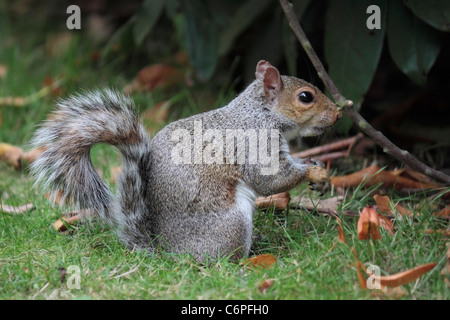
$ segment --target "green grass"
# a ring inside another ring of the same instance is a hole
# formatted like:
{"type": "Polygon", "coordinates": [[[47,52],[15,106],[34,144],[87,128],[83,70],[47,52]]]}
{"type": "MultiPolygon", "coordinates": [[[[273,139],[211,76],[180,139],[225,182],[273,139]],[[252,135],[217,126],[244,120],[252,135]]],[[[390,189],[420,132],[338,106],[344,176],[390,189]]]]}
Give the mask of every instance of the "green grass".
{"type": "MultiPolygon", "coordinates": [[[[293,210],[278,212],[271,210],[259,210],[254,219],[255,240],[252,249],[252,255],[269,253],[277,257],[277,263],[270,269],[249,269],[225,258],[219,261],[213,261],[207,266],[199,264],[187,256],[158,253],[148,257],[138,252],[131,252],[122,245],[112,230],[95,222],[77,224],[64,234],[53,230],[52,223],[69,209],[53,207],[33,183],[26,170],[17,171],[0,161],[0,202],[9,205],[35,204],[36,209],[26,214],[16,215],[0,213],[0,299],[379,299],[371,290],[359,290],[351,247],[355,247],[362,261],[380,266],[382,274],[391,274],[431,262],[438,262],[437,267],[417,281],[403,286],[407,293],[404,299],[449,299],[449,290],[439,272],[445,265],[446,240],[440,236],[424,234],[426,228],[448,229],[448,224],[436,221],[433,217],[434,203],[429,203],[423,196],[407,197],[389,193],[394,200],[421,206],[419,219],[415,223],[410,219],[396,220],[397,232],[392,238],[382,230],[382,239],[378,241],[361,241],[357,239],[356,218],[342,217],[344,229],[349,247],[339,244],[331,249],[337,238],[337,223],[333,217],[293,210]],[[67,288],[71,274],[62,277],[61,270],[68,270],[70,266],[80,267],[81,290],[67,288]],[[273,285],[262,293],[257,287],[266,279],[274,279],[273,285]]],[[[41,88],[45,76],[65,75],[63,87],[65,94],[84,88],[102,87],[108,85],[121,88],[132,80],[133,70],[124,72],[116,65],[99,66],[87,58],[92,49],[82,35],[75,35],[71,47],[59,57],[48,57],[43,46],[47,30],[36,30],[36,35],[26,35],[6,20],[1,19],[0,38],[5,39],[0,48],[0,63],[9,67],[7,77],[0,80],[0,96],[27,96],[36,92],[41,88]]],[[[53,107],[53,97],[45,97],[21,108],[1,107],[2,121],[0,129],[0,141],[26,148],[33,131],[53,107]]],[[[198,88],[190,89],[179,87],[176,92],[159,92],[137,95],[133,97],[143,110],[154,103],[176,97],[175,114],[185,115],[204,109],[198,98],[198,88]]],[[[111,147],[99,146],[92,151],[93,163],[103,174],[104,180],[109,181],[111,168],[119,165],[117,154],[111,147]]],[[[374,202],[368,190],[360,189],[348,195],[343,205],[344,209],[359,210],[374,202]]],[[[229,89],[214,94],[217,98],[213,106],[220,106],[234,94],[229,89]]],[[[294,190],[292,194],[310,194],[302,185],[294,190]]]]}

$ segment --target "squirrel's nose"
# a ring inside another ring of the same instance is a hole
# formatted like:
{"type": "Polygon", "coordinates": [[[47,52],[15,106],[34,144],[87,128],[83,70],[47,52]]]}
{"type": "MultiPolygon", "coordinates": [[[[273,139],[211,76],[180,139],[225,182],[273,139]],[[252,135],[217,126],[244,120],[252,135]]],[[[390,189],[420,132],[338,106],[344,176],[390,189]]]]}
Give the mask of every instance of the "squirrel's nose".
{"type": "Polygon", "coordinates": [[[336,117],[336,121],[342,118],[342,112],[340,111],[338,111],[336,117]]]}

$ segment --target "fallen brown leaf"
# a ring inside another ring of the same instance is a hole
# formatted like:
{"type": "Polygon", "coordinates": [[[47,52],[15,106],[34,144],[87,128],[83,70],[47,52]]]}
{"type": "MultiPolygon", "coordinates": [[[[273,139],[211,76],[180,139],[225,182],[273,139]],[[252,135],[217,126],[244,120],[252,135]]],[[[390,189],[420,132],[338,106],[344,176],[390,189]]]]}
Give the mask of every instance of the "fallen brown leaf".
{"type": "Polygon", "coordinates": [[[255,206],[258,208],[270,208],[275,207],[275,209],[279,210],[283,210],[287,208],[289,204],[290,200],[290,195],[287,191],[282,193],[276,194],[266,197],[259,197],[255,199],[255,206]]]}
{"type": "Polygon", "coordinates": [[[332,197],[325,199],[316,199],[312,200],[309,198],[297,196],[293,198],[291,202],[297,206],[298,203],[299,207],[303,207],[308,210],[312,210],[316,209],[323,213],[337,214],[337,210],[344,198],[343,196],[338,196],[332,197]]]}
{"type": "Polygon", "coordinates": [[[243,264],[246,265],[250,265],[254,267],[259,267],[266,268],[270,267],[276,263],[277,259],[273,255],[269,254],[263,254],[255,257],[249,258],[245,260],[243,264]]]}
{"type": "Polygon", "coordinates": [[[273,286],[274,282],[274,280],[272,279],[265,279],[260,285],[259,283],[258,290],[262,293],[266,293],[269,288],[273,286]]]}
{"type": "Polygon", "coordinates": [[[1,204],[0,205],[0,211],[2,211],[5,213],[20,214],[25,213],[33,209],[34,209],[34,205],[30,203],[28,204],[17,207],[1,204]]]}
{"type": "Polygon", "coordinates": [[[367,289],[367,281],[364,275],[363,274],[363,270],[365,270],[365,268],[361,261],[357,260],[356,267],[357,275],[360,288],[364,290],[367,289]]]}
{"type": "Polygon", "coordinates": [[[366,206],[362,211],[358,220],[357,225],[358,238],[361,240],[365,240],[368,239],[369,235],[369,230],[370,226],[369,221],[369,211],[366,206]]]}
{"type": "Polygon", "coordinates": [[[0,160],[5,162],[13,166],[14,168],[19,169],[21,168],[21,158],[23,154],[23,150],[21,148],[8,144],[4,143],[0,143],[0,160]]]}
{"type": "Polygon", "coordinates": [[[380,214],[378,216],[380,224],[380,225],[383,229],[387,231],[387,232],[390,236],[394,236],[395,232],[395,229],[392,220],[387,217],[384,216],[380,214]]]}
{"type": "Polygon", "coordinates": [[[331,177],[331,183],[336,187],[356,187],[363,182],[365,187],[369,187],[380,184],[387,188],[395,187],[397,190],[406,189],[426,189],[437,188],[442,186],[438,184],[421,182],[400,176],[395,171],[393,172],[386,171],[375,165],[373,165],[353,173],[345,176],[331,177]]]}
{"type": "Polygon", "coordinates": [[[381,212],[385,214],[389,214],[391,213],[390,198],[387,196],[382,196],[377,194],[373,196],[378,208],[381,212]]]}
{"type": "Polygon", "coordinates": [[[450,206],[448,206],[439,211],[435,213],[434,212],[434,216],[437,216],[446,217],[450,215],[450,206]]]}
{"type": "Polygon", "coordinates": [[[151,91],[157,88],[165,86],[169,86],[179,82],[183,79],[182,75],[178,70],[171,66],[166,64],[161,63],[148,66],[142,69],[132,83],[124,87],[123,91],[127,94],[138,91],[151,91]]]}
{"type": "Polygon", "coordinates": [[[357,223],[358,238],[361,240],[365,240],[369,239],[369,235],[373,240],[379,240],[381,237],[378,228],[380,225],[378,214],[374,207],[370,206],[364,208],[361,213],[359,219],[357,223]]]}
{"type": "MultiPolygon", "coordinates": [[[[375,201],[379,210],[383,213],[388,214],[394,214],[390,203],[391,201],[389,197],[387,196],[381,196],[377,194],[377,195],[374,196],[375,201]]],[[[413,212],[399,204],[396,204],[394,207],[397,212],[402,215],[411,216],[413,216],[413,212]]]]}
{"type": "Polygon", "coordinates": [[[81,220],[81,216],[82,215],[78,214],[71,217],[61,218],[60,218],[52,224],[53,228],[60,232],[63,232],[67,230],[67,224],[71,225],[75,222],[81,220]]]}
{"type": "Polygon", "coordinates": [[[421,173],[416,171],[409,168],[404,168],[397,170],[391,172],[394,173],[394,174],[398,172],[398,176],[399,175],[403,177],[408,178],[415,180],[419,182],[430,184],[434,184],[434,182],[427,176],[421,173]]]}
{"type": "Polygon", "coordinates": [[[428,264],[422,265],[409,270],[405,271],[392,275],[375,277],[376,280],[379,281],[382,286],[395,287],[403,285],[413,281],[417,279],[434,268],[438,264],[434,262],[428,264]]]}
{"type": "Polygon", "coordinates": [[[346,244],[347,244],[344,233],[342,226],[342,222],[340,218],[338,217],[336,217],[336,219],[338,223],[338,240],[343,243],[346,244]]]}
{"type": "Polygon", "coordinates": [[[377,240],[381,239],[381,236],[378,227],[380,226],[380,222],[378,217],[379,215],[375,209],[371,209],[370,211],[369,209],[369,230],[370,236],[373,240],[377,240]]]}

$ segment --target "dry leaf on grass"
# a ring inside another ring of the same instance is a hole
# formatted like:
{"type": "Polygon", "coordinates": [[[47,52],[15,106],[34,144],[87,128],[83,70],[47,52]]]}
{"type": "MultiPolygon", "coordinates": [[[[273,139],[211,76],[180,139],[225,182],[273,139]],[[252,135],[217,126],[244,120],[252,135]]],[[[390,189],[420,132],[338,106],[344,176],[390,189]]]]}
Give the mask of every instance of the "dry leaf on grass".
{"type": "Polygon", "coordinates": [[[28,164],[36,160],[42,153],[45,149],[45,147],[40,148],[31,150],[25,153],[22,148],[18,147],[8,144],[4,143],[0,143],[0,160],[5,162],[17,169],[22,168],[22,164],[28,164]]]}
{"type": "Polygon", "coordinates": [[[359,240],[365,240],[369,239],[369,236],[374,240],[382,239],[378,229],[380,225],[378,214],[375,209],[371,206],[364,208],[361,213],[357,224],[358,236],[359,240]]]}
{"type": "Polygon", "coordinates": [[[169,86],[180,82],[183,78],[182,74],[175,68],[171,66],[166,64],[161,63],[148,66],[142,69],[132,83],[124,87],[123,91],[127,94],[130,94],[134,92],[145,91],[151,91],[157,88],[165,86],[169,86]]]}
{"type": "Polygon", "coordinates": [[[394,236],[395,232],[395,228],[391,219],[380,214],[378,216],[380,224],[380,225],[383,229],[387,231],[387,232],[390,236],[394,236]]]}
{"type": "MultiPolygon", "coordinates": [[[[375,195],[374,198],[378,208],[382,213],[394,215],[391,204],[390,205],[391,199],[387,196],[375,195]]],[[[394,207],[396,212],[397,212],[402,215],[411,216],[413,216],[413,212],[399,204],[396,204],[394,207]]]]}
{"type": "Polygon", "coordinates": [[[344,230],[343,232],[342,222],[340,218],[338,217],[336,217],[336,219],[338,223],[338,240],[343,243],[346,244],[347,244],[345,237],[344,230]]]}
{"type": "Polygon", "coordinates": [[[23,153],[23,149],[20,148],[9,144],[4,143],[0,143],[0,160],[5,162],[17,169],[21,169],[21,160],[23,153]]]}
{"type": "Polygon", "coordinates": [[[406,189],[429,189],[441,187],[441,185],[434,183],[429,183],[418,181],[408,178],[399,175],[398,171],[394,171],[390,172],[382,169],[375,164],[354,173],[344,176],[332,177],[331,182],[336,188],[341,187],[356,187],[363,182],[365,187],[369,187],[380,184],[387,188],[395,187],[397,190],[406,189]]]}
{"type": "Polygon", "coordinates": [[[434,212],[434,216],[444,217],[448,217],[450,214],[450,206],[448,206],[439,211],[435,213],[434,212]]]}
{"type": "Polygon", "coordinates": [[[338,196],[332,197],[325,199],[316,199],[312,200],[309,198],[297,196],[292,199],[292,203],[308,210],[317,210],[322,213],[337,214],[337,210],[344,198],[343,196],[338,196]]]}
{"type": "Polygon", "coordinates": [[[0,211],[3,211],[4,213],[19,214],[25,213],[33,209],[34,209],[34,205],[30,203],[29,204],[23,205],[18,207],[1,204],[0,205],[0,211]]]}
{"type": "Polygon", "coordinates": [[[357,273],[359,284],[362,289],[367,289],[367,281],[362,273],[363,271],[371,278],[369,279],[375,282],[375,283],[379,283],[382,290],[385,287],[398,287],[405,284],[409,283],[417,279],[431,270],[438,264],[435,262],[419,266],[412,269],[401,272],[393,275],[383,276],[375,276],[369,273],[365,267],[359,259],[355,249],[353,247],[353,251],[356,259],[357,273]]]}
{"type": "Polygon", "coordinates": [[[274,282],[274,280],[272,279],[267,279],[262,282],[262,283],[258,285],[258,290],[262,293],[266,293],[269,288],[273,286],[274,282]]]}
{"type": "Polygon", "coordinates": [[[269,254],[263,254],[255,257],[249,258],[244,261],[243,264],[246,265],[254,267],[259,267],[266,268],[270,267],[276,263],[277,259],[273,255],[269,254]]]}
{"type": "Polygon", "coordinates": [[[64,218],[60,218],[53,223],[52,225],[54,229],[60,232],[63,232],[67,230],[67,225],[71,225],[75,223],[74,222],[81,220],[81,215],[79,214],[73,216],[64,218]]]}
{"type": "Polygon", "coordinates": [[[398,273],[393,275],[385,276],[374,276],[375,281],[380,281],[381,286],[394,287],[400,286],[411,282],[417,279],[426,273],[432,270],[438,263],[432,262],[434,263],[430,263],[416,267],[412,269],[398,273]]]}
{"type": "Polygon", "coordinates": [[[290,200],[290,195],[287,191],[282,193],[276,194],[266,197],[259,197],[255,199],[255,206],[258,208],[270,208],[275,207],[275,209],[279,210],[283,210],[287,208],[289,204],[290,200]]]}
{"type": "MultiPolygon", "coordinates": [[[[357,276],[360,288],[363,289],[368,289],[367,284],[367,280],[378,282],[385,294],[393,298],[404,295],[403,290],[389,290],[385,287],[397,287],[415,280],[431,270],[436,266],[435,262],[419,266],[393,275],[383,276],[375,276],[369,273],[365,266],[360,260],[355,247],[351,249],[356,260],[355,261],[354,265],[356,268],[357,276]],[[369,276],[368,280],[364,275],[364,273],[369,276]]],[[[360,220],[362,216],[363,221],[358,221],[358,237],[367,239],[369,235],[377,237],[379,236],[371,232],[371,228],[377,228],[377,223],[379,215],[373,207],[365,207],[361,213],[360,220]]],[[[346,244],[345,238],[340,219],[338,217],[338,240],[346,244]]],[[[441,274],[448,275],[450,268],[448,265],[447,269],[443,270],[441,274]]],[[[450,247],[447,253],[448,262],[450,265],[450,247]]]]}
{"type": "Polygon", "coordinates": [[[409,178],[416,181],[428,184],[434,184],[433,180],[427,176],[419,172],[413,170],[409,168],[404,168],[396,170],[390,172],[395,175],[402,176],[402,177],[409,178]]]}
{"type": "Polygon", "coordinates": [[[368,289],[367,285],[367,281],[362,271],[363,270],[365,269],[363,264],[358,260],[356,267],[358,281],[360,288],[364,290],[368,289]]]}

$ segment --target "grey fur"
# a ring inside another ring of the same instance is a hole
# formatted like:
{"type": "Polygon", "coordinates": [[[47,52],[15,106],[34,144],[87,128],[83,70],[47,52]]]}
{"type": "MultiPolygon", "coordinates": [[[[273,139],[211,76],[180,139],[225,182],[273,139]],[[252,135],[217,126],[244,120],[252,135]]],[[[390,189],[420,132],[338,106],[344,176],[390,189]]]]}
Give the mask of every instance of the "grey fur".
{"type": "MultiPolygon", "coordinates": [[[[63,191],[64,196],[82,208],[93,208],[99,217],[116,226],[119,237],[129,248],[150,251],[159,247],[172,252],[191,254],[201,262],[206,258],[227,255],[238,258],[248,255],[251,243],[253,204],[256,195],[268,195],[289,190],[306,179],[308,164],[292,160],[282,133],[297,128],[296,122],[275,111],[278,102],[265,97],[263,81],[257,78],[248,88],[225,107],[174,122],[163,129],[151,141],[137,116],[132,101],[116,91],[111,90],[84,92],[60,101],[52,119],[45,122],[32,139],[33,146],[47,148],[40,158],[32,164],[31,169],[37,181],[47,189],[63,191]],[[171,152],[178,142],[172,140],[172,134],[177,129],[185,129],[193,138],[195,121],[200,121],[204,129],[216,129],[225,134],[227,129],[279,129],[279,156],[280,170],[276,176],[260,175],[261,164],[235,163],[219,164],[175,164],[171,152]],[[89,154],[90,148],[100,142],[115,145],[122,155],[122,172],[118,180],[118,193],[114,197],[92,167],[89,154]]],[[[282,76],[283,81],[291,82],[293,78],[282,76]]]]}

